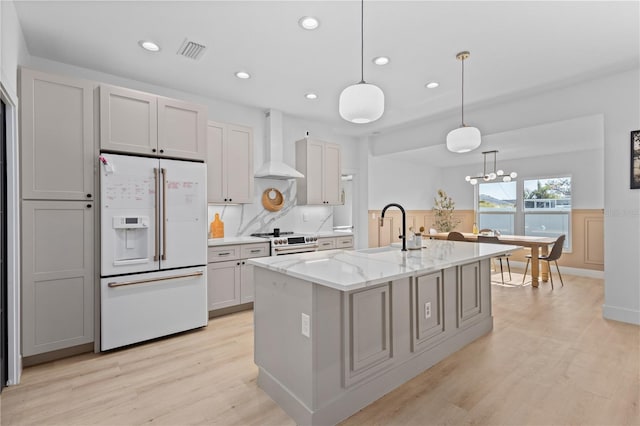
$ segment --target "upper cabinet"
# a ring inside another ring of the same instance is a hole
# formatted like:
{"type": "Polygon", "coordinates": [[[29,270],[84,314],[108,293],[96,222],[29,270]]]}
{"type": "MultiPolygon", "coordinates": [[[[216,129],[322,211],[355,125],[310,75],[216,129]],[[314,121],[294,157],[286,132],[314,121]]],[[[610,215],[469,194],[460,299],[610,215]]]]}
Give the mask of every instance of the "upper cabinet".
{"type": "Polygon", "coordinates": [[[208,176],[207,187],[209,203],[253,203],[253,132],[251,128],[232,124],[220,123],[209,121],[207,128],[207,160],[208,176]]]}
{"type": "Polygon", "coordinates": [[[94,144],[93,100],[93,82],[53,75],[22,68],[20,78],[21,93],[20,100],[22,191],[22,199],[63,200],[92,200],[94,196],[93,162],[94,144]]]}
{"type": "Polygon", "coordinates": [[[106,85],[100,85],[100,149],[110,151],[148,155],[156,155],[162,157],[187,159],[204,161],[206,157],[206,130],[207,110],[204,106],[171,99],[129,89],[106,85]]]}
{"type": "Polygon", "coordinates": [[[309,138],[305,138],[296,142],[296,169],[304,174],[304,178],[297,179],[297,204],[318,205],[336,205],[341,204],[341,149],[339,145],[309,138]]]}

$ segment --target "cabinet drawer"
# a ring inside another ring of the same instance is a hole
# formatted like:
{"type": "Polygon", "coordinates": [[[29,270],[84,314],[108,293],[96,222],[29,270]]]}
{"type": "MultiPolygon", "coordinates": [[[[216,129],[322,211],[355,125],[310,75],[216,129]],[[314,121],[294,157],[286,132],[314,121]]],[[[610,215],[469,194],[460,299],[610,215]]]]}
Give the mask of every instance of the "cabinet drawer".
{"type": "Polygon", "coordinates": [[[236,245],[226,245],[228,246],[210,247],[208,249],[207,261],[210,263],[213,262],[217,262],[231,260],[240,259],[240,246],[236,245]]]}
{"type": "Polygon", "coordinates": [[[336,238],[337,244],[337,248],[352,248],[353,246],[353,238],[354,237],[351,236],[347,237],[342,237],[336,238]]]}
{"type": "Polygon", "coordinates": [[[336,239],[334,238],[319,238],[318,241],[319,246],[318,247],[318,251],[335,249],[336,247],[336,239]]]}
{"type": "Polygon", "coordinates": [[[252,244],[248,245],[241,245],[241,258],[244,259],[269,256],[270,254],[269,244],[252,244]]]}

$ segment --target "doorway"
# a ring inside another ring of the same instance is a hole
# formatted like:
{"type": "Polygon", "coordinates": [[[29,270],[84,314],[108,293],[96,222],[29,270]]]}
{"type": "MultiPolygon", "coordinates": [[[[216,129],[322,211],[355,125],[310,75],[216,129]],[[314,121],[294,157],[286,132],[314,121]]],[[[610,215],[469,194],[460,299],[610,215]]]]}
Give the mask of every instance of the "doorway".
{"type": "Polygon", "coordinates": [[[353,174],[341,174],[341,184],[342,188],[341,195],[341,204],[333,207],[333,229],[337,231],[350,231],[354,230],[353,215],[354,202],[353,197],[353,174]]]}
{"type": "Polygon", "coordinates": [[[6,385],[8,376],[8,312],[7,295],[8,291],[7,268],[7,168],[6,155],[7,151],[6,146],[7,139],[6,134],[6,104],[0,99],[0,394],[6,385]]]}

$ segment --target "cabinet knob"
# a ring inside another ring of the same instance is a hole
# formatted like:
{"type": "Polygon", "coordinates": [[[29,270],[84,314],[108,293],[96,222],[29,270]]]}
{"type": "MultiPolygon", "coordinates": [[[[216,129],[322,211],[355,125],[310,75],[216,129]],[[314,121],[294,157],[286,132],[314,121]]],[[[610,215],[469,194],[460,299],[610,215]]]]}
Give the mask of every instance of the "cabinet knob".
{"type": "Polygon", "coordinates": [[[225,202],[228,201],[226,197],[224,200],[225,202]]]}
{"type": "Polygon", "coordinates": [[[160,152],[161,154],[165,152],[164,151],[163,149],[160,149],[160,152]]]}
{"type": "Polygon", "coordinates": [[[92,208],[92,205],[91,204],[87,204],[86,207],[88,208],[92,208]]]}
{"type": "Polygon", "coordinates": [[[229,199],[230,203],[232,200],[230,197],[229,199]]]}
{"type": "Polygon", "coordinates": [[[86,196],[87,198],[91,198],[92,196],[92,194],[87,194],[86,196]]]}
{"type": "Polygon", "coordinates": [[[242,263],[238,262],[237,261],[237,265],[240,265],[242,263]]]}
{"type": "Polygon", "coordinates": [[[240,262],[243,264],[241,265],[245,265],[245,261],[240,262]]]}
{"type": "Polygon", "coordinates": [[[155,148],[154,148],[152,148],[152,152],[154,152],[155,154],[156,150],[155,148]]]}

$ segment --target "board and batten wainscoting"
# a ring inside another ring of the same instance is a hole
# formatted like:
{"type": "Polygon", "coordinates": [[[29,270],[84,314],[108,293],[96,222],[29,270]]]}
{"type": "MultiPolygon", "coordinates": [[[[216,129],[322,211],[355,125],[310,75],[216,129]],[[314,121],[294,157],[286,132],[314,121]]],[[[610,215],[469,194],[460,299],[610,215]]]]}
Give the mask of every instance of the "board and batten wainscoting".
{"type": "MultiPolygon", "coordinates": [[[[558,262],[559,266],[596,271],[604,271],[604,211],[600,209],[573,209],[571,213],[572,239],[570,252],[564,252],[558,262]]],[[[402,217],[399,211],[389,211],[385,213],[385,226],[381,228],[379,222],[381,210],[368,210],[368,235],[369,247],[382,247],[400,241],[402,217]]],[[[411,227],[417,231],[422,225],[425,229],[426,234],[435,221],[433,210],[406,210],[407,230],[411,227]]],[[[456,210],[454,217],[461,222],[454,230],[462,232],[472,232],[472,228],[475,221],[475,212],[471,210],[456,210]]],[[[526,262],[525,256],[530,250],[521,250],[514,253],[511,259],[517,262],[526,262]]]]}

